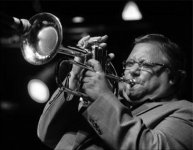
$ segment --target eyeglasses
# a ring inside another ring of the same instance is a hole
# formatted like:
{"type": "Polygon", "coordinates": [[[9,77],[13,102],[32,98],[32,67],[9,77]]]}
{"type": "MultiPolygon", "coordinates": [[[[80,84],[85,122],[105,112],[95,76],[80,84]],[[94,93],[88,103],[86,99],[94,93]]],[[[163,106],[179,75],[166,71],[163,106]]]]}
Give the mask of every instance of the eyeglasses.
{"type": "Polygon", "coordinates": [[[160,66],[165,68],[169,68],[170,70],[170,66],[166,65],[167,64],[156,63],[148,61],[143,60],[139,61],[131,60],[126,60],[128,61],[124,61],[123,64],[123,68],[124,70],[128,70],[132,69],[132,66],[133,68],[135,64],[138,64],[140,70],[151,71],[153,71],[153,68],[156,66],[160,66]]]}

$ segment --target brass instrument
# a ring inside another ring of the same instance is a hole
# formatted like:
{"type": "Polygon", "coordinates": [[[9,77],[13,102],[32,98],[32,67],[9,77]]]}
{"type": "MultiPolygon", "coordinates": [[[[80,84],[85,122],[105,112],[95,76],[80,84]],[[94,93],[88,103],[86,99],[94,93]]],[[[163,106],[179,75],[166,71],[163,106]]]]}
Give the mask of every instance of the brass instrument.
{"type": "MultiPolygon", "coordinates": [[[[125,82],[134,86],[135,82],[134,80],[129,80],[122,77],[118,77],[116,72],[111,62],[107,61],[108,53],[107,55],[107,50],[102,49],[96,44],[93,45],[91,50],[85,49],[78,47],[67,46],[67,47],[62,46],[63,33],[62,26],[58,18],[52,14],[50,13],[39,13],[30,18],[29,21],[31,25],[30,30],[25,33],[22,35],[21,42],[21,48],[24,59],[28,62],[34,65],[41,65],[47,63],[54,58],[57,53],[60,53],[69,56],[78,57],[93,58],[99,61],[101,64],[106,74],[106,77],[110,80],[117,83],[120,82],[125,82]]],[[[94,71],[91,67],[84,64],[85,63],[80,63],[73,60],[64,60],[70,64],[74,64],[86,69],[94,71]]],[[[64,90],[64,91],[69,92],[76,95],[86,97],[87,95],[78,91],[73,91],[63,86],[64,90]]],[[[60,85],[62,88],[61,84],[60,85]]]]}

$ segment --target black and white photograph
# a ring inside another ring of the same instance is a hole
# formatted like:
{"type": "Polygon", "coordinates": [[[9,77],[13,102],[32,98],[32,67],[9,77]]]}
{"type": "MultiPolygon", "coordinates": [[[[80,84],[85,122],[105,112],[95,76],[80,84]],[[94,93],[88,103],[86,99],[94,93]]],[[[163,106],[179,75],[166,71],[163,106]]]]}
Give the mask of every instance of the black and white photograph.
{"type": "Polygon", "coordinates": [[[193,128],[192,65],[193,38],[192,12],[193,0],[0,0],[0,48],[1,82],[0,117],[1,127],[0,134],[1,138],[0,149],[5,150],[193,150],[193,128]]]}

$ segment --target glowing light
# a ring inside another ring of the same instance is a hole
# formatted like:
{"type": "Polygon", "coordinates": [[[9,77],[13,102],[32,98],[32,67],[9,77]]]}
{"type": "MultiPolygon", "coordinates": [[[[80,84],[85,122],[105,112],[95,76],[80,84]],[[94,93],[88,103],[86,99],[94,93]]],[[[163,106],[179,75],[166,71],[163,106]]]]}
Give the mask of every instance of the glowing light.
{"type": "Polygon", "coordinates": [[[122,19],[126,21],[129,20],[140,20],[142,19],[142,15],[138,7],[135,2],[131,1],[129,1],[125,6],[122,13],[122,19]]]}
{"type": "Polygon", "coordinates": [[[73,23],[80,23],[84,22],[84,18],[80,16],[75,16],[77,17],[73,17],[72,20],[73,23]]]}
{"type": "Polygon", "coordinates": [[[49,98],[49,90],[45,83],[38,79],[33,79],[29,81],[28,86],[28,92],[31,98],[35,101],[39,103],[43,103],[47,101],[49,98]]]}

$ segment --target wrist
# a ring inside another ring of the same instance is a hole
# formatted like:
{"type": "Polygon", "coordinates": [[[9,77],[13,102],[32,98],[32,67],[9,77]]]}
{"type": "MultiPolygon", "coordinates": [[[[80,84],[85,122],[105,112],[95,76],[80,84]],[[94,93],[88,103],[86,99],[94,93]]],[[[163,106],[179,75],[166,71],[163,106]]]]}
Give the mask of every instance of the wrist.
{"type": "Polygon", "coordinates": [[[79,75],[75,74],[72,72],[70,72],[69,81],[69,87],[70,89],[74,89],[78,86],[79,80],[79,75]]]}
{"type": "Polygon", "coordinates": [[[78,81],[80,77],[80,75],[76,73],[75,74],[72,70],[70,73],[70,80],[77,80],[78,81]]]}

